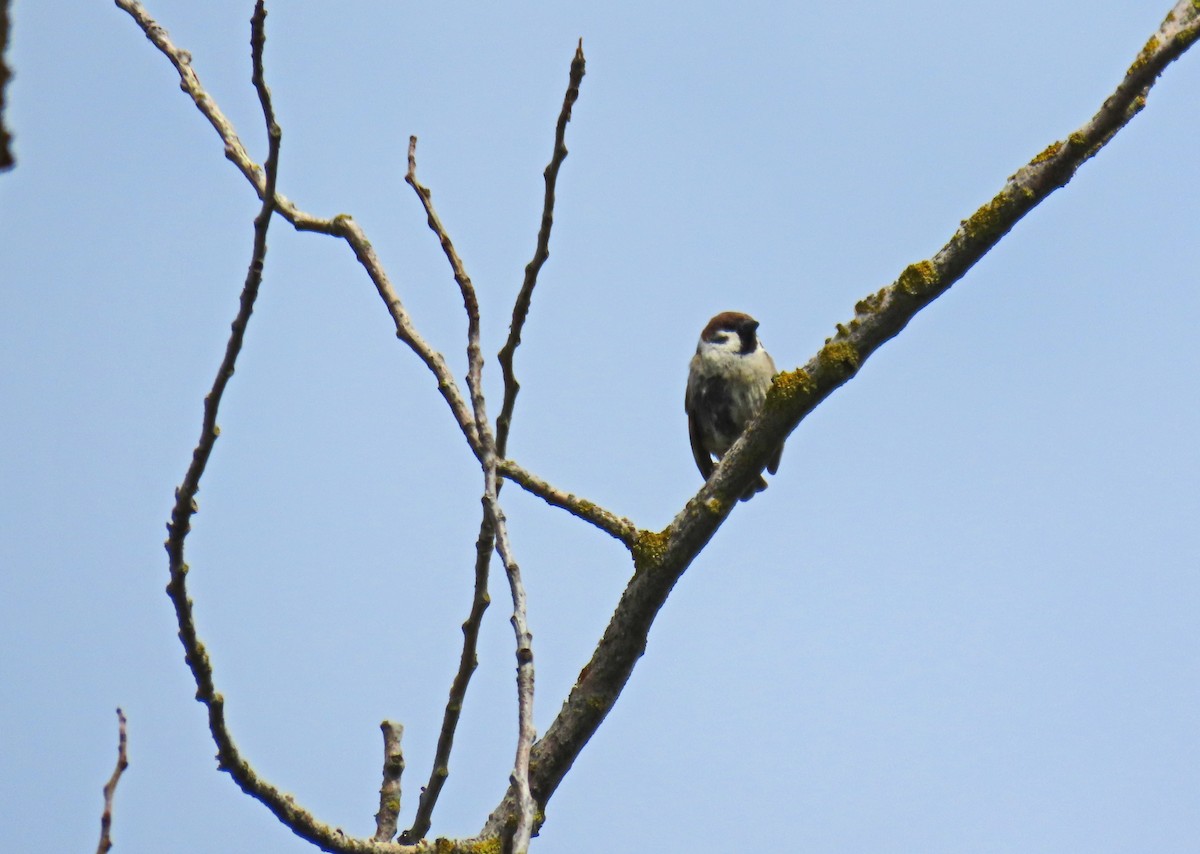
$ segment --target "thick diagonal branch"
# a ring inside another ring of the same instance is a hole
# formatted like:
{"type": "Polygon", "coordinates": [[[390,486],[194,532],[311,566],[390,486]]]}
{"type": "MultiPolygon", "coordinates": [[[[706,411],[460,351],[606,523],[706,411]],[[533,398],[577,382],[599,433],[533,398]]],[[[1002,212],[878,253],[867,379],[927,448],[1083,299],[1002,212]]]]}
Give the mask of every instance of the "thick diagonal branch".
{"type": "MultiPolygon", "coordinates": [[[[855,314],[803,368],[777,375],[763,412],[724,458],[714,474],[661,534],[642,533],[634,546],[635,572],[593,654],[559,714],[533,749],[533,790],[542,811],[578,754],[615,703],[645,647],[650,626],[676,582],[737,504],[737,500],[781,443],[814,408],[855,375],[869,356],[903,329],[915,315],[958,281],[1026,214],[1073,177],[1074,173],[1144,107],[1146,94],[1166,66],[1194,44],[1200,31],[1200,3],[1180,0],[1147,43],[1119,85],[1085,126],[1050,146],[1014,174],[996,196],[970,216],[932,258],[908,266],[893,284],[858,302],[855,314]]],[[[516,793],[511,789],[483,827],[484,836],[502,832],[516,809],[516,793]]]]}

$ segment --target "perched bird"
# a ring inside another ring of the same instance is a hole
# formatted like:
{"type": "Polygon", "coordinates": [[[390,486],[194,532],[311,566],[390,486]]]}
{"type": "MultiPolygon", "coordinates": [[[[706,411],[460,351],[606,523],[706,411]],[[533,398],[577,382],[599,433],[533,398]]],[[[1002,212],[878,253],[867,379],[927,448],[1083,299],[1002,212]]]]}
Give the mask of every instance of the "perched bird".
{"type": "MultiPolygon", "coordinates": [[[[722,458],[762,407],[775,372],[774,363],[757,338],[758,321],[744,313],[728,311],[715,315],[702,330],[695,355],[691,359],[685,398],[692,452],[699,471],[707,481],[715,467],[711,457],[722,458]]],[[[761,475],[740,498],[744,501],[766,488],[767,482],[761,475]]],[[[766,470],[774,475],[779,467],[782,444],[767,462],[766,470]]]]}

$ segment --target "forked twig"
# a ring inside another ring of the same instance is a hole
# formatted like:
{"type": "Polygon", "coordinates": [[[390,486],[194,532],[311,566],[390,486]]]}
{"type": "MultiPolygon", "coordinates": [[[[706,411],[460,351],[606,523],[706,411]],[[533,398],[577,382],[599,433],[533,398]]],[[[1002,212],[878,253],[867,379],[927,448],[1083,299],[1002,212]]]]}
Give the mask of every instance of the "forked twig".
{"type": "MultiPolygon", "coordinates": [[[[468,365],[467,382],[473,407],[484,475],[483,522],[477,546],[477,578],[489,527],[508,580],[514,608],[511,620],[516,638],[518,705],[518,740],[511,782],[518,793],[519,810],[512,846],[513,854],[523,854],[527,850],[533,826],[535,808],[529,785],[529,758],[535,734],[533,723],[534,670],[531,634],[527,624],[527,604],[519,567],[513,556],[508,538],[506,519],[498,499],[500,479],[497,470],[498,459],[495,440],[488,421],[482,383],[483,360],[480,345],[479,305],[473,285],[457,252],[433,205],[431,191],[417,180],[415,153],[417,138],[410,137],[406,181],[416,192],[426,213],[428,225],[437,237],[459,286],[468,318],[468,365]]],[[[404,834],[403,840],[412,840],[427,832],[429,818],[448,768],[448,755],[453,737],[452,727],[445,742],[445,753],[436,755],[430,787],[421,799],[419,821],[404,834]]],[[[470,675],[472,668],[463,669],[471,633],[465,632],[464,651],[452,690],[459,684],[458,674],[470,675]]],[[[458,710],[449,711],[443,722],[443,735],[447,732],[447,723],[456,723],[458,710]]]]}
{"type": "MultiPolygon", "coordinates": [[[[474,421],[450,370],[443,357],[429,345],[418,332],[363,230],[351,216],[343,214],[327,219],[318,218],[301,210],[286,197],[276,193],[272,208],[298,230],[326,234],[344,239],[370,278],[392,317],[397,336],[416,354],[436,378],[438,389],[448,405],[456,422],[475,452],[479,453],[474,421]]],[[[166,56],[178,73],[182,90],[187,93],[216,131],[223,143],[226,157],[242,172],[260,198],[267,198],[266,174],[252,159],[238,137],[234,127],[202,85],[191,64],[191,54],[173,44],[165,29],[154,20],[137,0],[114,0],[115,4],[130,15],[152,43],[166,56]]]]}

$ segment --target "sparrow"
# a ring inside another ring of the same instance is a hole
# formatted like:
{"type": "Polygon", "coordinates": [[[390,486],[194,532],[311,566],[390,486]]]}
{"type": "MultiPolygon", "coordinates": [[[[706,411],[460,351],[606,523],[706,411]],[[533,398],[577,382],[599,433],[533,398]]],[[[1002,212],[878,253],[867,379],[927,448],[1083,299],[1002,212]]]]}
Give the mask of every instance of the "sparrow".
{"type": "MultiPolygon", "coordinates": [[[[707,481],[715,467],[712,456],[720,460],[762,408],[776,370],[773,361],[757,337],[758,321],[744,313],[727,311],[715,315],[702,330],[695,355],[691,359],[685,398],[691,448],[699,472],[707,481]]],[[[760,473],[758,480],[750,486],[740,500],[747,500],[768,486],[760,473]]],[[[779,465],[782,451],[782,444],[769,459],[765,470],[775,475],[779,465]]]]}

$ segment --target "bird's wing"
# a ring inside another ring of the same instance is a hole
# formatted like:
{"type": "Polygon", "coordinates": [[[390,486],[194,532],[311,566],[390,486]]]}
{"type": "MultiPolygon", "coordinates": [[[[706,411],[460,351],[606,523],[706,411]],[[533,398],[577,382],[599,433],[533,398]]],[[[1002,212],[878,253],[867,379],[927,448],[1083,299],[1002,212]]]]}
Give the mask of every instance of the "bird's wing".
{"type": "Polygon", "coordinates": [[[707,480],[714,468],[711,456],[705,449],[697,410],[703,396],[703,381],[698,378],[698,373],[695,369],[695,359],[693,359],[685,394],[685,407],[688,417],[689,438],[694,459],[701,474],[707,480]]]}
{"type": "Polygon", "coordinates": [[[699,470],[706,481],[710,477],[714,469],[714,465],[710,454],[705,450],[698,417],[689,407],[688,414],[689,438],[694,459],[699,470]]]}

